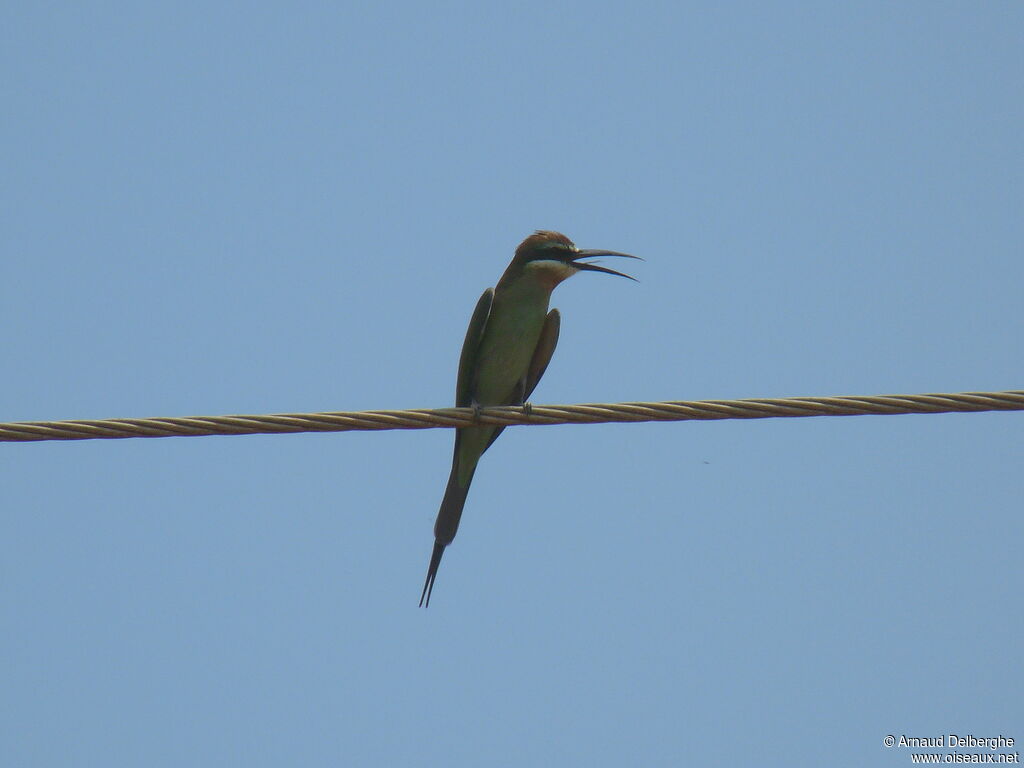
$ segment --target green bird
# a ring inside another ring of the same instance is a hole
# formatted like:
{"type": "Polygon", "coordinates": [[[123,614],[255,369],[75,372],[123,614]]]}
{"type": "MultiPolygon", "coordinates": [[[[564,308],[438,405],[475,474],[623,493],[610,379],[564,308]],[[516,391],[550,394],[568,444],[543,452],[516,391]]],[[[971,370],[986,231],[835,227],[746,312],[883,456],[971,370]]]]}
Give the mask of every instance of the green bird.
{"type": "MultiPolygon", "coordinates": [[[[548,310],[551,294],[559,283],[581,271],[592,271],[636,279],[619,272],[580,259],[610,256],[637,258],[628,254],[602,250],[580,250],[565,235],[551,231],[539,231],[523,240],[495,288],[488,288],[479,299],[468,327],[459,362],[456,393],[456,407],[524,405],[542,377],[554,352],[559,335],[560,315],[557,309],[548,310]]],[[[434,526],[435,541],[419,606],[428,605],[437,573],[445,548],[455,537],[468,493],[479,459],[503,431],[503,426],[480,425],[456,429],[451,475],[434,526]]]]}

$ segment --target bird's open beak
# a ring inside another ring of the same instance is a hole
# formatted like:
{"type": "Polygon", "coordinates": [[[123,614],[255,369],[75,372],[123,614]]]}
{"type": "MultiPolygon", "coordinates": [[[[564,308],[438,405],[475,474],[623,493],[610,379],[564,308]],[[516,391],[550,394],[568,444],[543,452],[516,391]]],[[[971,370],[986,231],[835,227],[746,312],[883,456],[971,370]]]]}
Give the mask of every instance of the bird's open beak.
{"type": "Polygon", "coordinates": [[[608,274],[624,277],[636,281],[636,279],[628,275],[605,267],[590,263],[581,262],[579,259],[587,258],[608,257],[619,257],[644,260],[640,257],[618,252],[599,250],[578,250],[571,258],[571,262],[573,266],[581,270],[602,272],[608,274]]]}

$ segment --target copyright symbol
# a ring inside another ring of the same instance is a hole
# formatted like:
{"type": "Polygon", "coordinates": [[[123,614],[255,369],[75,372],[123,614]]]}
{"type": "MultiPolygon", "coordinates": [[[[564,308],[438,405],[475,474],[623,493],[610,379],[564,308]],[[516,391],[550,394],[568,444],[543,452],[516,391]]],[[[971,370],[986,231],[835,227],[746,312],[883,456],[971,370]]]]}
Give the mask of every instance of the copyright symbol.
{"type": "Polygon", "coordinates": [[[887,735],[884,739],[884,745],[891,748],[895,745],[896,741],[894,735],[887,735]]]}

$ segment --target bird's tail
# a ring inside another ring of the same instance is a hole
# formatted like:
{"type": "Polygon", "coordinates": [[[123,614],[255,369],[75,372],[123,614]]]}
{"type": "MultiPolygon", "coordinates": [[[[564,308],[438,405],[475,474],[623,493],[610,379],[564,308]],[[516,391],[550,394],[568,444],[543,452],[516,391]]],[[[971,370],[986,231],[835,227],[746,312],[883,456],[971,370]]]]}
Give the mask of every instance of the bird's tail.
{"type": "Polygon", "coordinates": [[[421,607],[429,606],[430,598],[437,573],[445,548],[454,538],[457,531],[467,496],[472,475],[463,487],[458,480],[458,464],[457,459],[453,464],[451,475],[439,510],[434,529],[435,541],[420,602],[421,607]]]}
{"type": "Polygon", "coordinates": [[[429,606],[429,601],[433,586],[437,573],[446,545],[440,542],[435,540],[425,584],[421,594],[420,607],[429,606]]]}

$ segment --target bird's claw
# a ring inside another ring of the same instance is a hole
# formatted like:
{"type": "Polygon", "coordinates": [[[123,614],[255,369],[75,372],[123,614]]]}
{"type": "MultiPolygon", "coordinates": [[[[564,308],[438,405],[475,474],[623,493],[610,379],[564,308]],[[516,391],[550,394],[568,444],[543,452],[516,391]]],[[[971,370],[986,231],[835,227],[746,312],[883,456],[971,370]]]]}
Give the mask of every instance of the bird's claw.
{"type": "Polygon", "coordinates": [[[479,424],[482,411],[482,407],[478,401],[474,400],[471,402],[471,406],[473,413],[473,420],[474,424],[479,424]]]}
{"type": "Polygon", "coordinates": [[[522,406],[524,414],[528,419],[532,414],[533,409],[532,404],[528,402],[523,402],[522,406]]]}

